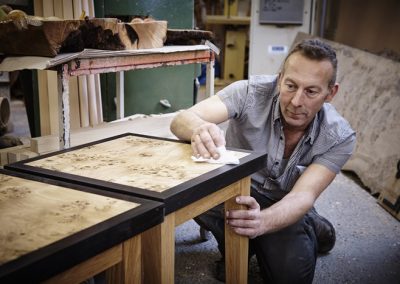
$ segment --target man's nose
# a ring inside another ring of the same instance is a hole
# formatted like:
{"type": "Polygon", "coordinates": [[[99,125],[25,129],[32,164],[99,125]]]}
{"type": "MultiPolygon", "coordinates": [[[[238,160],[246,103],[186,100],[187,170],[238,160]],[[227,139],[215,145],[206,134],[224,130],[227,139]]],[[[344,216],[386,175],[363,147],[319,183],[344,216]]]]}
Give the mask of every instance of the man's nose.
{"type": "Polygon", "coordinates": [[[292,104],[297,107],[298,106],[302,106],[303,100],[303,90],[300,88],[299,88],[294,95],[291,101],[292,104]]]}

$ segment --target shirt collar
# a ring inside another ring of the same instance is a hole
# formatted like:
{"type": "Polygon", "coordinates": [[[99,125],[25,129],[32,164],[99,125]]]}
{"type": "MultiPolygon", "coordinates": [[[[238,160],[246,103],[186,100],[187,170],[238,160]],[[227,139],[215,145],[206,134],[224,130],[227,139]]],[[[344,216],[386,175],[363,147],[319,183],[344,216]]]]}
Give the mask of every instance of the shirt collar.
{"type": "Polygon", "coordinates": [[[311,124],[307,133],[306,140],[304,141],[310,141],[311,146],[314,142],[315,138],[317,134],[317,130],[319,125],[319,111],[315,116],[311,123],[311,124]]]}
{"type": "Polygon", "coordinates": [[[279,121],[281,117],[280,108],[279,92],[276,87],[276,89],[274,94],[273,107],[273,112],[272,116],[274,124],[279,118],[279,121]]]}

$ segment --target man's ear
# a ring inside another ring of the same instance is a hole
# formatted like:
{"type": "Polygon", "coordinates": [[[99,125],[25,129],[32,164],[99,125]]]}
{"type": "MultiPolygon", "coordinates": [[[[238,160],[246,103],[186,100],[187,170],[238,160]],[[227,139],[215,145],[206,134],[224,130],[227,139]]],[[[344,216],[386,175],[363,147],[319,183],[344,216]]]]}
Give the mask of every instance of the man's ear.
{"type": "Polygon", "coordinates": [[[283,75],[281,70],[278,75],[277,88],[280,93],[280,88],[281,82],[283,75]]]}
{"type": "Polygon", "coordinates": [[[337,83],[335,83],[334,86],[331,87],[328,95],[326,96],[325,101],[326,102],[331,102],[333,98],[334,98],[337,93],[339,88],[339,84],[337,83]]]}

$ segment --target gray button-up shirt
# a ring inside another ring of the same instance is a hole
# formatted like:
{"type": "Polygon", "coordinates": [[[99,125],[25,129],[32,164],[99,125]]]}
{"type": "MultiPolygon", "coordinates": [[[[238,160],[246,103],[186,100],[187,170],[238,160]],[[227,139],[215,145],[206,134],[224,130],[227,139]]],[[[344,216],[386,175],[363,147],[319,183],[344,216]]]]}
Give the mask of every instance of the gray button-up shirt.
{"type": "Polygon", "coordinates": [[[226,135],[227,146],[269,153],[267,163],[263,169],[252,175],[252,180],[261,185],[263,190],[277,190],[290,191],[299,177],[310,164],[315,163],[323,165],[337,174],[351,155],[355,144],[355,133],[347,122],[335,109],[331,104],[325,103],[312,122],[306,133],[302,138],[288,160],[283,159],[285,144],[285,139],[282,126],[281,114],[279,104],[279,94],[277,90],[277,75],[271,76],[253,76],[248,80],[237,81],[217,93],[227,107],[230,120],[226,135]]]}

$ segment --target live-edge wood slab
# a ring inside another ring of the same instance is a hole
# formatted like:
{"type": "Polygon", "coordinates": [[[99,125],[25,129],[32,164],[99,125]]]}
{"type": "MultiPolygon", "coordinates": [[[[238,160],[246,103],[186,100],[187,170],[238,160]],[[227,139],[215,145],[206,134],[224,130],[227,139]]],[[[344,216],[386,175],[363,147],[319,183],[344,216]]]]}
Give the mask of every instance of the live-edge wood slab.
{"type": "Polygon", "coordinates": [[[160,201],[165,203],[166,215],[183,207],[241,179],[259,170],[265,165],[266,153],[257,153],[235,149],[227,149],[240,159],[240,165],[230,165],[203,163],[197,163],[191,160],[192,150],[190,144],[181,141],[128,133],[120,135],[34,158],[7,165],[6,168],[51,178],[112,191],[160,201]]]}
{"type": "Polygon", "coordinates": [[[96,194],[96,189],[47,180],[42,178],[4,170],[0,170],[0,283],[34,283],[42,281],[76,265],[156,225],[160,224],[163,220],[163,207],[161,203],[113,193],[102,195],[96,194]]]}

